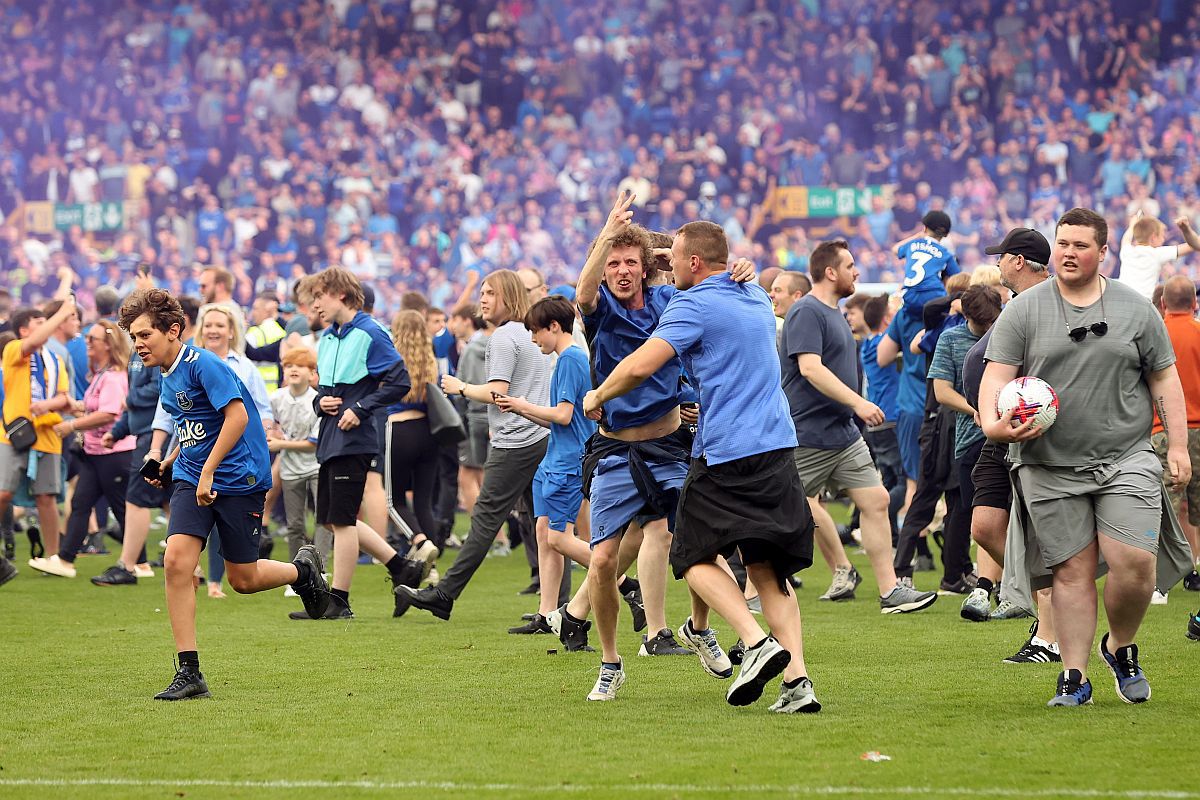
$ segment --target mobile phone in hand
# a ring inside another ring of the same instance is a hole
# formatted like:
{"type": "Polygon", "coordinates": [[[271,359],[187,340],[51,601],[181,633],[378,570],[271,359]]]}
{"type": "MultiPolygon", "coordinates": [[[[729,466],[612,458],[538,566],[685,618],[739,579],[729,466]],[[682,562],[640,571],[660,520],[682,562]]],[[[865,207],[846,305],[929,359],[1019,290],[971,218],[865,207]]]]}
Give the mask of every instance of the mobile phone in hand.
{"type": "Polygon", "coordinates": [[[140,473],[145,479],[153,481],[158,481],[167,486],[171,481],[171,475],[172,469],[168,466],[164,471],[161,461],[153,459],[146,459],[143,463],[140,469],[140,473]]]}

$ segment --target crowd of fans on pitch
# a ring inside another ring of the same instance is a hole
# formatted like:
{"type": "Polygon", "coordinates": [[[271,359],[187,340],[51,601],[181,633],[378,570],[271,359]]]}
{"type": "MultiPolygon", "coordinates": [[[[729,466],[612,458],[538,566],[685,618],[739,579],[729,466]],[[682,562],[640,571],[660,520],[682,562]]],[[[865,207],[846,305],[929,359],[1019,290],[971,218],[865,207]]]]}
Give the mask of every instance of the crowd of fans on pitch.
{"type": "Polygon", "coordinates": [[[378,288],[380,311],[394,312],[404,291],[421,290],[440,308],[457,298],[467,272],[532,265],[553,285],[571,280],[616,188],[631,188],[648,227],[669,231],[690,219],[711,218],[726,229],[735,254],[764,266],[804,269],[812,244],[833,233],[849,236],[865,281],[897,278],[891,245],[916,230],[929,208],[945,208],[955,221],[950,241],[965,269],[981,263],[981,245],[1024,223],[1048,234],[1058,213],[1074,205],[1103,210],[1117,240],[1135,211],[1163,219],[1199,215],[1197,22],[1182,3],[967,0],[963,3],[757,0],[586,3],[521,0],[464,4],[438,0],[247,0],[219,3],[48,0],[4,3],[0,28],[0,215],[8,217],[25,201],[72,203],[128,200],[124,230],[35,235],[13,220],[0,231],[0,264],[16,305],[52,297],[61,267],[71,266],[84,308],[99,285],[132,290],[137,264],[148,261],[165,289],[194,295],[203,265],[228,267],[244,306],[261,290],[285,291],[298,275],[339,262],[378,288]],[[774,186],[886,186],[895,187],[894,206],[882,199],[863,217],[785,224],[762,212],[774,186]]]}

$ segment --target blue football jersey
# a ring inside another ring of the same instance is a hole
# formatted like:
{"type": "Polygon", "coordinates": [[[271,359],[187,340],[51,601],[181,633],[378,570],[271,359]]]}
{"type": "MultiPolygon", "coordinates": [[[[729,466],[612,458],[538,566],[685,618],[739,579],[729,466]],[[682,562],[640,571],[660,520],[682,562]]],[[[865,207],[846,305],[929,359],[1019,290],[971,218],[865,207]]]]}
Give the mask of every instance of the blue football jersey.
{"type": "Polygon", "coordinates": [[[921,237],[901,245],[896,253],[905,260],[905,273],[903,287],[906,294],[936,296],[945,293],[943,279],[962,271],[955,256],[946,245],[932,238],[921,237]]]}

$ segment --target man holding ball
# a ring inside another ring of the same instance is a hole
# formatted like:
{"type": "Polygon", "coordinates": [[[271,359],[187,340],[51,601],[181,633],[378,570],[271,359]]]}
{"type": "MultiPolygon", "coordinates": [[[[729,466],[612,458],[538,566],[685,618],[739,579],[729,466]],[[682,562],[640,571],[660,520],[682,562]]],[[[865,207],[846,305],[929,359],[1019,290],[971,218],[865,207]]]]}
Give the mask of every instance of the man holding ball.
{"type": "Polygon", "coordinates": [[[1145,299],[1123,284],[1102,277],[1098,270],[1107,253],[1108,228],[1102,215],[1076,207],[1058,219],[1051,261],[1057,276],[1018,294],[997,321],[986,354],[988,362],[980,389],[981,426],[990,440],[1010,443],[1009,458],[1045,564],[1052,571],[1056,624],[1064,669],[1050,707],[1090,704],[1093,690],[1086,671],[1096,626],[1096,571],[1101,554],[1109,567],[1103,600],[1109,627],[1097,649],[1116,680],[1117,692],[1125,702],[1138,703],[1150,699],[1150,686],[1139,665],[1136,635],[1154,588],[1161,515],[1161,482],[1164,477],[1173,486],[1186,485],[1190,477],[1184,398],[1174,364],[1175,357],[1161,317],[1145,299]],[[1047,381],[1059,395],[1060,414],[1053,428],[1039,429],[1034,418],[1014,428],[1011,411],[998,415],[996,400],[1002,387],[1021,373],[1047,381]],[[1167,476],[1150,446],[1152,407],[1158,410],[1169,437],[1167,476]]]}

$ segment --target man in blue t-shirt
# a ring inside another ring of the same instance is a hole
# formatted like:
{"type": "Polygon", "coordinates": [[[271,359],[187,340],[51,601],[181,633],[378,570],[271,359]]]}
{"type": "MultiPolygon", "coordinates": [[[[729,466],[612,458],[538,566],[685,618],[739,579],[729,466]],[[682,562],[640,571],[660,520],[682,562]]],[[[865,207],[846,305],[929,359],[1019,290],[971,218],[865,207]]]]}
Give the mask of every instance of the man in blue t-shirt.
{"type": "Polygon", "coordinates": [[[926,608],[936,600],[937,594],[917,592],[909,585],[898,583],[892,562],[890,526],[887,513],[889,499],[854,418],[874,427],[886,421],[882,409],[861,396],[857,347],[848,324],[837,307],[840,300],[853,294],[858,273],[846,241],[822,242],[809,257],[813,290],[793,306],[786,319],[779,349],[783,388],[789,402],[798,442],[794,458],[822,539],[823,552],[834,554],[834,579],[823,600],[851,600],[861,579],[846,557],[832,520],[818,501],[824,489],[845,490],[860,512],[863,544],[876,577],[882,613],[908,613],[926,608]]]}
{"type": "Polygon", "coordinates": [[[772,350],[774,316],[767,293],[755,284],[738,284],[725,272],[729,250],[723,229],[712,222],[691,222],[681,228],[671,248],[671,263],[679,293],[673,297],[649,340],[619,364],[598,388],[585,397],[585,410],[596,417],[609,404],[635,389],[664,365],[680,357],[699,384],[702,409],[687,478],[681,493],[671,561],[675,576],[687,579],[690,590],[722,613],[748,646],[739,673],[727,692],[727,701],[734,706],[748,705],[760,697],[766,684],[782,672],[785,680],[781,696],[770,710],[783,713],[820,711],[803,658],[800,613],[787,577],[812,563],[812,519],[806,512],[803,489],[790,458],[796,439],[780,384],[778,362],[772,350]],[[751,579],[759,589],[763,612],[773,633],[766,633],[751,614],[736,581],[718,563],[717,558],[730,555],[737,549],[751,579]]]}
{"type": "Polygon", "coordinates": [[[178,301],[162,289],[137,290],[121,307],[120,324],[132,337],[137,354],[147,368],[161,367],[160,402],[172,418],[179,444],[151,479],[156,484],[173,480],[165,564],[167,604],[178,653],[178,668],[172,683],[154,699],[177,700],[210,696],[200,668],[196,643],[193,575],[212,528],[217,529],[231,586],[239,593],[255,593],[290,584],[313,615],[323,614],[329,597],[320,556],[313,546],[304,546],[291,564],[257,558],[266,490],[270,488],[270,459],[261,419],[246,410],[254,405],[248,390],[224,361],[210,352],[184,344],[180,337],[187,322],[178,301]]]}
{"type": "Polygon", "coordinates": [[[587,355],[574,342],[575,311],[571,303],[563,297],[553,296],[537,301],[523,320],[543,355],[554,354],[558,357],[550,380],[549,406],[540,406],[525,398],[500,395],[495,402],[502,411],[515,413],[550,429],[549,445],[533,479],[533,498],[540,582],[547,589],[540,594],[539,610],[527,624],[509,629],[513,634],[538,634],[553,632],[549,619],[558,607],[558,594],[549,589],[561,583],[567,557],[587,567],[590,562],[590,549],[574,536],[574,525],[583,500],[582,461],[585,444],[595,431],[595,424],[586,418],[582,409],[582,397],[591,387],[590,370],[587,355]]]}

